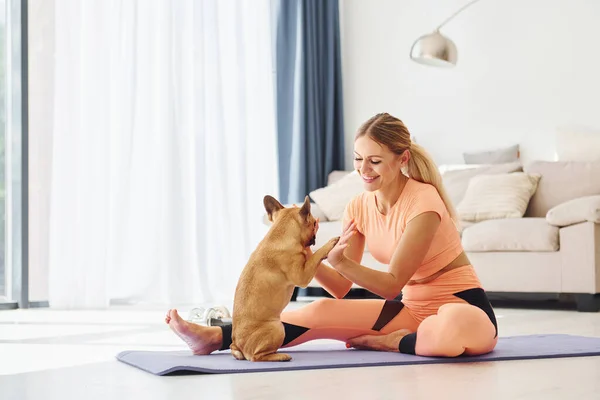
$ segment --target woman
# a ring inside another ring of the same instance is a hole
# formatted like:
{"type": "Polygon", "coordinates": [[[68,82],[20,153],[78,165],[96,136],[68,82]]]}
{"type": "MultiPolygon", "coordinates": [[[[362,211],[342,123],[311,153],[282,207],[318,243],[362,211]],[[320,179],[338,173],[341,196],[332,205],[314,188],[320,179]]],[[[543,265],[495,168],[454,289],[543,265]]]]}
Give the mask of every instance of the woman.
{"type": "MultiPolygon", "coordinates": [[[[315,278],[336,299],[320,299],[296,310],[284,312],[281,317],[286,333],[283,347],[290,347],[315,339],[333,339],[345,341],[347,347],[398,352],[427,356],[455,357],[462,354],[477,355],[492,352],[497,342],[497,325],[493,310],[474,270],[462,247],[461,239],[455,225],[457,215],[441,183],[441,177],[435,164],[420,146],[411,142],[410,134],[402,121],[384,112],[373,117],[361,126],[355,138],[354,166],[364,181],[365,191],[350,202],[345,209],[342,238],[326,258],[331,267],[321,263],[315,278]],[[342,300],[354,283],[385,299],[342,300]],[[382,272],[360,265],[366,243],[375,259],[389,265],[388,272],[382,272]],[[394,300],[402,292],[402,301],[394,300]]],[[[209,327],[192,324],[182,320],[175,310],[170,310],[165,320],[196,354],[208,354],[214,351],[228,349],[231,342],[231,326],[209,327]]]]}

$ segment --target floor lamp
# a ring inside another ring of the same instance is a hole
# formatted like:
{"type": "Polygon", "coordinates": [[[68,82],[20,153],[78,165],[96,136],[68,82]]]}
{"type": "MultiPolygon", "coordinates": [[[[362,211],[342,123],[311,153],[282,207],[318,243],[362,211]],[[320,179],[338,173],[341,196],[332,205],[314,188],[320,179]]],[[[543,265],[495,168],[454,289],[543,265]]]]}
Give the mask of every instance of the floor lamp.
{"type": "Polygon", "coordinates": [[[473,0],[458,10],[443,22],[432,32],[419,37],[413,44],[410,51],[410,56],[413,61],[421,64],[439,67],[455,67],[457,60],[457,50],[456,46],[452,40],[440,33],[440,29],[460,13],[475,3],[480,0],[473,0]]]}

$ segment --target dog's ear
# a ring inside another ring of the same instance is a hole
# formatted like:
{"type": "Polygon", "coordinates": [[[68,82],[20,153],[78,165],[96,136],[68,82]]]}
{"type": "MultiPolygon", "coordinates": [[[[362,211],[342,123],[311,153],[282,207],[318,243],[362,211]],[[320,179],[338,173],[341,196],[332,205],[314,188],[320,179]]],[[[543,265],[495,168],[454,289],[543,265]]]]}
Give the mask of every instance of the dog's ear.
{"type": "Polygon", "coordinates": [[[302,207],[300,210],[300,216],[306,219],[310,213],[310,209],[311,209],[309,196],[306,196],[302,207]]]}
{"type": "Polygon", "coordinates": [[[284,206],[278,201],[273,197],[269,195],[266,195],[263,201],[265,209],[268,214],[268,217],[271,222],[275,221],[274,220],[274,216],[276,212],[284,208],[284,206]]]}

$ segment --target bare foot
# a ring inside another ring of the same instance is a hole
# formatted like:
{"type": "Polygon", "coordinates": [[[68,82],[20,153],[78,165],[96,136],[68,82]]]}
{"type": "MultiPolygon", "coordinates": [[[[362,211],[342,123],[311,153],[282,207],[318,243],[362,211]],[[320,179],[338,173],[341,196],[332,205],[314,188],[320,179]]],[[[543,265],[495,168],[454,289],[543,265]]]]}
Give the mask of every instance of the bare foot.
{"type": "Polygon", "coordinates": [[[402,338],[412,332],[407,329],[400,329],[402,330],[395,331],[385,335],[364,335],[353,338],[346,341],[346,347],[349,348],[353,347],[354,348],[364,350],[371,350],[395,352],[399,352],[399,345],[402,338]]]}
{"type": "Polygon", "coordinates": [[[209,327],[196,324],[183,320],[179,315],[176,309],[170,309],[166,316],[165,321],[174,332],[188,345],[195,355],[206,355],[220,349],[222,342],[221,328],[217,327],[209,327]]]}

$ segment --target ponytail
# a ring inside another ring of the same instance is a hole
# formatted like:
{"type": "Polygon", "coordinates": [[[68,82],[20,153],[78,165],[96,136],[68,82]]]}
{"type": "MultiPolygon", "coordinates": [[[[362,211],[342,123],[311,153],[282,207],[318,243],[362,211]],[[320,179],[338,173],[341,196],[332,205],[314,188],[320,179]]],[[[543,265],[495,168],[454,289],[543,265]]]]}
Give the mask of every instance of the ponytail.
{"type": "Polygon", "coordinates": [[[411,156],[408,163],[408,176],[420,182],[431,184],[436,188],[445,205],[448,212],[451,218],[458,227],[458,223],[456,211],[443,185],[442,178],[437,166],[431,157],[423,147],[413,142],[411,145],[410,150],[411,156]]]}

